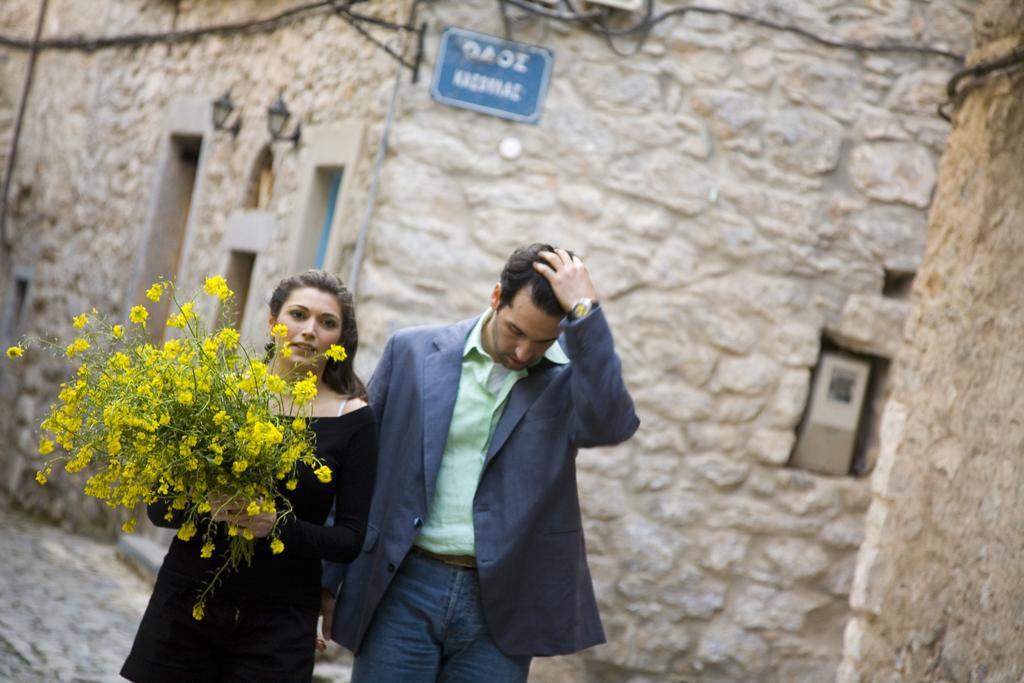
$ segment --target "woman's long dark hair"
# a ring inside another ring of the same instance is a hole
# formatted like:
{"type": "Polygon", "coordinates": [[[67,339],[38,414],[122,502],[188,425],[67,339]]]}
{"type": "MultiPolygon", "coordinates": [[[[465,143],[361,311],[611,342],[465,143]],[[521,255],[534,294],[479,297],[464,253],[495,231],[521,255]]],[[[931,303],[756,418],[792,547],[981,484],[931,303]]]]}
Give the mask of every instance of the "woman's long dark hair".
{"type": "MultiPolygon", "coordinates": [[[[321,270],[313,269],[282,279],[271,296],[269,303],[270,313],[276,320],[292,291],[308,287],[333,295],[338,302],[341,314],[341,336],[338,342],[346,349],[347,357],[343,363],[326,358],[323,375],[323,382],[333,390],[343,395],[367,400],[367,393],[365,385],[355,373],[354,363],[358,347],[358,333],[355,308],[352,295],[337,276],[321,270]]],[[[268,349],[273,353],[273,348],[271,344],[268,349]]]]}

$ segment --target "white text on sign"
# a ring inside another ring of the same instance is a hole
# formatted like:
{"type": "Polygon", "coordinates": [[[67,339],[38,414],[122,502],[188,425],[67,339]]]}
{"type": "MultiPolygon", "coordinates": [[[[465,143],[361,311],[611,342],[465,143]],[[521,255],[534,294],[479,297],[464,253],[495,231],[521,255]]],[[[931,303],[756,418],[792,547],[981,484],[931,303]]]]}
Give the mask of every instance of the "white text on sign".
{"type": "Polygon", "coordinates": [[[515,102],[519,102],[522,95],[523,86],[518,83],[507,82],[497,78],[484,76],[480,74],[468,72],[459,69],[454,72],[453,82],[456,86],[473,92],[491,95],[515,102]]]}
{"type": "Polygon", "coordinates": [[[465,40],[462,45],[462,56],[469,61],[487,64],[494,64],[501,68],[508,69],[521,73],[528,72],[527,64],[530,58],[528,53],[505,49],[498,50],[492,45],[482,46],[474,40],[465,40]]]}

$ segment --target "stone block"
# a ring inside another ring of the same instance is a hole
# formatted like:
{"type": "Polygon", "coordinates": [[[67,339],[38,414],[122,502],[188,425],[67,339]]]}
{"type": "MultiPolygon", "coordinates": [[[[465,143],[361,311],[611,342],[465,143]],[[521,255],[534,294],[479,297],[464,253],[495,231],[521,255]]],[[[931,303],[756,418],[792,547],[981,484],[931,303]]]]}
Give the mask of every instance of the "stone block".
{"type": "Polygon", "coordinates": [[[861,74],[858,70],[838,62],[813,60],[809,61],[802,60],[783,69],[780,78],[781,89],[788,99],[797,105],[809,105],[828,112],[834,117],[848,122],[852,117],[856,104],[862,100],[861,74]]]}
{"type": "Polygon", "coordinates": [[[871,479],[871,490],[878,496],[889,499],[896,499],[905,493],[909,484],[906,475],[906,469],[910,464],[898,462],[898,453],[901,447],[908,418],[908,408],[901,402],[890,398],[882,414],[879,432],[879,453],[871,479]]]}
{"type": "Polygon", "coordinates": [[[893,86],[886,101],[886,108],[898,112],[909,114],[930,114],[937,111],[938,106],[946,101],[946,85],[950,77],[947,71],[936,69],[922,69],[908,72],[899,77],[893,86]]]}
{"type": "Polygon", "coordinates": [[[609,164],[603,176],[604,184],[610,188],[667,207],[687,216],[696,216],[706,208],[710,182],[708,171],[705,165],[695,160],[664,149],[657,149],[642,154],[616,159],[609,164]]]}
{"type": "Polygon", "coordinates": [[[873,206],[851,216],[848,220],[865,246],[886,271],[894,273],[916,273],[920,267],[924,254],[927,231],[926,217],[922,212],[908,207],[888,206],[873,206]]]}
{"type": "Polygon", "coordinates": [[[735,662],[744,665],[750,665],[763,659],[768,651],[768,645],[755,633],[748,631],[725,619],[718,619],[705,630],[700,640],[697,655],[703,661],[713,663],[735,662]]]}
{"type": "Polygon", "coordinates": [[[730,140],[738,137],[753,135],[759,130],[765,118],[765,115],[759,100],[743,92],[718,89],[698,90],[691,98],[691,105],[695,111],[709,119],[711,131],[715,136],[724,140],[730,140]]]}
{"type": "Polygon", "coordinates": [[[810,388],[810,381],[811,373],[809,369],[785,369],[779,379],[778,387],[774,395],[768,402],[765,411],[768,426],[788,431],[796,428],[805,409],[810,388]]]}
{"type": "Polygon", "coordinates": [[[807,579],[819,576],[828,568],[830,561],[829,554],[816,542],[800,539],[777,539],[771,543],[767,544],[764,551],[766,556],[774,565],[780,574],[788,579],[807,579]]]}
{"type": "Polygon", "coordinates": [[[853,294],[847,300],[836,326],[826,328],[832,339],[845,348],[850,350],[890,359],[895,357],[903,343],[903,330],[911,309],[910,302],[882,297],[853,294]]]}
{"type": "Polygon", "coordinates": [[[825,577],[821,580],[821,586],[832,595],[843,600],[844,602],[848,602],[856,566],[856,553],[850,553],[834,561],[827,570],[825,577]]]}
{"type": "Polygon", "coordinates": [[[824,174],[832,171],[838,166],[844,135],[844,128],[830,117],[810,110],[787,110],[773,116],[764,126],[768,157],[783,168],[807,175],[824,174]]]}
{"type": "Polygon", "coordinates": [[[728,532],[717,532],[701,538],[701,544],[703,548],[700,561],[701,566],[707,569],[718,572],[726,572],[738,567],[746,557],[750,541],[750,537],[743,534],[728,532]]]}
{"type": "Polygon", "coordinates": [[[683,423],[705,419],[711,416],[713,404],[712,399],[704,392],[681,385],[676,384],[650,387],[645,390],[636,392],[635,396],[637,400],[647,406],[653,411],[671,420],[683,423]]]}
{"type": "Polygon", "coordinates": [[[630,479],[630,488],[636,491],[645,492],[661,491],[670,487],[676,479],[680,458],[675,454],[665,455],[651,454],[645,456],[638,462],[638,466],[634,468],[630,479]]]}
{"type": "Polygon", "coordinates": [[[750,470],[750,464],[734,460],[720,454],[710,453],[697,455],[688,456],[685,461],[688,467],[718,488],[732,488],[744,482],[750,470]]]}
{"type": "Polygon", "coordinates": [[[765,403],[763,399],[743,396],[721,396],[716,400],[714,415],[715,419],[725,424],[741,424],[753,421],[763,410],[765,403]]]}
{"type": "Polygon", "coordinates": [[[774,328],[768,341],[770,355],[779,362],[787,366],[796,367],[811,368],[816,364],[820,348],[820,328],[809,324],[797,322],[783,322],[774,328]]]}
{"type": "Polygon", "coordinates": [[[736,355],[744,355],[751,351],[758,340],[759,336],[752,325],[745,320],[720,309],[705,307],[695,307],[691,314],[694,321],[708,339],[712,346],[736,355]]]}
{"type": "Polygon", "coordinates": [[[864,543],[859,552],[850,599],[850,604],[853,609],[869,613],[877,616],[882,613],[894,575],[891,559],[878,545],[864,543]]]}
{"type": "MultiPolygon", "coordinates": [[[[679,553],[688,544],[688,540],[670,532],[668,526],[658,523],[656,514],[649,514],[651,519],[634,514],[616,522],[616,540],[620,548],[624,550],[622,566],[627,573],[649,573],[653,575],[660,575],[673,569],[676,565],[679,553]]],[[[660,494],[655,499],[665,501],[672,499],[685,503],[680,497],[660,494]]]]}
{"type": "Polygon", "coordinates": [[[604,198],[600,190],[591,185],[579,183],[572,183],[559,188],[557,192],[557,200],[579,215],[589,220],[595,220],[600,217],[603,211],[604,198]]]}
{"type": "Polygon", "coordinates": [[[850,549],[859,547],[864,539],[864,519],[859,516],[848,515],[827,523],[819,536],[825,544],[835,548],[850,549]]]}
{"type": "Polygon", "coordinates": [[[743,448],[749,440],[749,434],[744,430],[732,425],[706,421],[694,422],[686,425],[686,434],[690,448],[697,450],[715,450],[725,452],[735,452],[743,448]]]}
{"type": "Polygon", "coordinates": [[[695,521],[702,516],[705,511],[705,507],[699,497],[666,491],[650,497],[645,513],[653,519],[669,525],[675,526],[695,521]]]}
{"type": "Polygon", "coordinates": [[[700,619],[708,619],[724,607],[727,588],[726,584],[713,579],[701,578],[685,578],[680,581],[663,582],[658,593],[659,601],[678,611],[682,616],[700,619]]]}
{"type": "Polygon", "coordinates": [[[894,140],[903,141],[910,140],[911,136],[904,126],[905,117],[901,117],[882,107],[876,107],[866,103],[860,103],[855,107],[856,117],[853,124],[853,134],[855,138],[861,138],[869,140],[894,140]]]}
{"type": "Polygon", "coordinates": [[[923,208],[929,205],[936,178],[935,163],[928,151],[920,145],[895,142],[880,142],[860,145],[852,151],[850,165],[850,174],[854,186],[868,197],[885,202],[897,202],[923,208]]]}
{"type": "Polygon", "coordinates": [[[734,618],[739,625],[751,629],[768,629],[792,632],[798,632],[803,626],[808,613],[829,603],[832,599],[828,596],[805,590],[780,591],[769,587],[754,584],[749,586],[738,595],[734,607],[734,618]]]}
{"type": "Polygon", "coordinates": [[[707,520],[706,524],[713,529],[729,529],[753,535],[813,535],[819,533],[822,525],[822,520],[814,517],[802,517],[788,514],[780,510],[770,502],[732,497],[730,506],[723,509],[713,517],[707,520]]]}
{"type": "Polygon", "coordinates": [[[714,390],[741,394],[747,396],[762,396],[772,389],[774,384],[777,380],[778,366],[765,356],[751,356],[744,358],[723,358],[719,361],[713,384],[714,390]]]}
{"type": "Polygon", "coordinates": [[[770,465],[782,466],[788,462],[796,439],[794,431],[785,431],[769,429],[760,429],[752,435],[748,447],[749,453],[758,461],[770,465]]]}

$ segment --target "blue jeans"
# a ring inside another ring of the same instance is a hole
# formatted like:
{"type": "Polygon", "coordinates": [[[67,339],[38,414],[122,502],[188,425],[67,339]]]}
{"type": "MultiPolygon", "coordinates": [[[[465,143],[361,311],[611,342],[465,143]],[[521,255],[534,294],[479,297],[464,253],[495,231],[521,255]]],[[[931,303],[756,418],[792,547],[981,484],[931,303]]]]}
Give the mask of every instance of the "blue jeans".
{"type": "Polygon", "coordinates": [[[531,660],[530,656],[510,656],[501,652],[490,636],[484,618],[480,596],[479,579],[476,570],[457,567],[412,553],[405,558],[376,611],[354,664],[351,683],[526,683],[531,660]]]}

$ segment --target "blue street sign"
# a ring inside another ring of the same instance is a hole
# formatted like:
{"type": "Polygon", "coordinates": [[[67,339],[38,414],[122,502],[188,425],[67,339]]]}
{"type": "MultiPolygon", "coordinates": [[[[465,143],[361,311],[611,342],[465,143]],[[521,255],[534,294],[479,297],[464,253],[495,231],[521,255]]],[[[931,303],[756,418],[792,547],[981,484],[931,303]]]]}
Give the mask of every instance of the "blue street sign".
{"type": "Polygon", "coordinates": [[[431,94],[436,101],[511,120],[533,124],[539,123],[550,78],[554,52],[546,48],[511,41],[450,26],[442,35],[438,58],[434,70],[431,94]]]}

